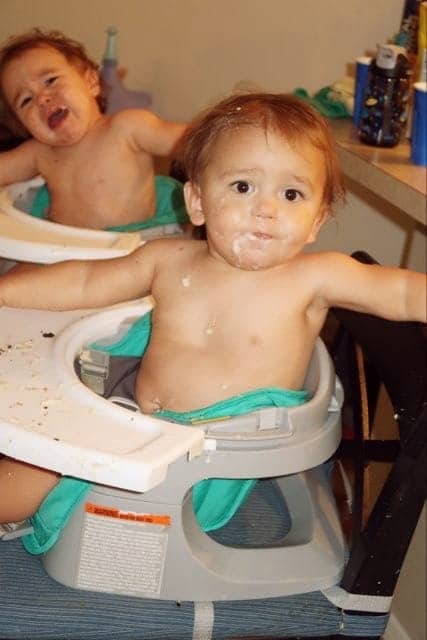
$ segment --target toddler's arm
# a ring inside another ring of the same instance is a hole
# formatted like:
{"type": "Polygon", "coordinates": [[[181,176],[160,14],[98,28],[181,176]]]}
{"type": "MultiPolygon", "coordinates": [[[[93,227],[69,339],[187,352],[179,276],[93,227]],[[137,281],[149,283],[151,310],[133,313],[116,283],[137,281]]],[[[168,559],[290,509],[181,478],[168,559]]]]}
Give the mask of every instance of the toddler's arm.
{"type": "Polygon", "coordinates": [[[187,124],[162,120],[153,112],[140,109],[133,109],[119,112],[115,117],[123,121],[123,127],[130,127],[128,132],[136,147],[136,148],[149,154],[163,157],[170,156],[187,127],[187,124]]]}
{"type": "Polygon", "coordinates": [[[320,264],[319,275],[321,279],[319,285],[320,299],[324,299],[326,306],[338,306],[379,316],[390,320],[427,322],[427,275],[410,270],[363,264],[342,254],[328,253],[319,255],[320,264]]]}
{"type": "Polygon", "coordinates": [[[0,277],[0,305],[14,307],[53,310],[67,310],[83,308],[96,308],[130,300],[146,295],[150,292],[154,273],[155,264],[161,250],[157,245],[163,241],[155,241],[145,245],[124,257],[105,260],[70,261],[35,267],[29,270],[22,271],[13,269],[0,277]]]}
{"type": "Polygon", "coordinates": [[[38,144],[35,140],[28,140],[12,150],[0,153],[0,185],[5,185],[30,179],[38,174],[37,159],[36,149],[38,144]]]}

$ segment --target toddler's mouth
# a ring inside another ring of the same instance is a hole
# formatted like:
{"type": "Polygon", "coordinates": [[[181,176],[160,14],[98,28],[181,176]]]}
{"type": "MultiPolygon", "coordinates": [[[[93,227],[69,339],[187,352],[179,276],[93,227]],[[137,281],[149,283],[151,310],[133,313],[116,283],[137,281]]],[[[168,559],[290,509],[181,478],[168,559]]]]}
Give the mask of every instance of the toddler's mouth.
{"type": "Polygon", "coordinates": [[[240,254],[245,251],[254,249],[255,250],[263,250],[268,247],[273,239],[271,235],[257,231],[258,232],[244,232],[238,235],[233,239],[232,246],[232,251],[240,260],[240,254]]]}
{"type": "Polygon", "coordinates": [[[268,240],[272,239],[272,236],[268,234],[259,232],[253,232],[252,235],[257,239],[264,240],[268,240]]]}
{"type": "Polygon", "coordinates": [[[48,126],[52,129],[56,129],[65,119],[68,116],[69,110],[66,108],[59,107],[59,108],[52,112],[48,118],[48,126]]]}

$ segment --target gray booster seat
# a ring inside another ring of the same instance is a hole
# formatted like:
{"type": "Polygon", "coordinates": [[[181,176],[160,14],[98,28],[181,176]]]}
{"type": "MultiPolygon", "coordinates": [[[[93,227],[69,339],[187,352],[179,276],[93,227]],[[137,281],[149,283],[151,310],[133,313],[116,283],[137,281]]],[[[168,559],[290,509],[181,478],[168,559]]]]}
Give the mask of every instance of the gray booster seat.
{"type": "Polygon", "coordinates": [[[114,404],[88,389],[78,378],[73,367],[76,356],[96,340],[117,341],[141,315],[151,312],[152,302],[148,299],[92,314],[79,311],[57,313],[0,308],[0,315],[8,346],[8,360],[0,358],[0,378],[8,383],[0,386],[0,453],[93,483],[72,514],[54,546],[41,558],[48,575],[69,587],[167,600],[232,600],[288,595],[323,589],[338,584],[344,567],[345,545],[324,462],[334,453],[341,439],[340,411],[343,393],[324,344],[317,340],[304,386],[309,393],[308,403],[292,407],[271,407],[229,419],[215,420],[189,427],[143,415],[114,404]],[[205,478],[244,478],[273,479],[290,523],[282,538],[266,545],[222,544],[220,537],[202,532],[193,510],[192,487],[205,478]]]}

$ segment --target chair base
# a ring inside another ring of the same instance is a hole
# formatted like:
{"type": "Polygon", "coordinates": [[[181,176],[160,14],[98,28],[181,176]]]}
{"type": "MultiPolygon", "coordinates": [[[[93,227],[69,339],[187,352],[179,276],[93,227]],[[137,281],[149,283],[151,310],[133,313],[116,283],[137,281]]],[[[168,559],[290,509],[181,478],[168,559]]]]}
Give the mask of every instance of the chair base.
{"type": "MultiPolygon", "coordinates": [[[[194,515],[190,492],[182,499],[178,493],[175,501],[163,502],[156,488],[141,495],[95,485],[72,517],[55,545],[42,559],[48,575],[65,585],[77,588],[149,598],[185,600],[233,600],[296,594],[318,590],[338,583],[344,567],[344,544],[340,524],[324,466],[309,471],[275,479],[276,503],[289,527],[273,540],[267,540],[272,518],[267,513],[258,524],[258,539],[250,537],[251,525],[246,523],[249,536],[241,547],[238,535],[233,540],[227,539],[227,531],[210,536],[201,531],[194,515]],[[263,534],[263,544],[259,542],[259,531],[263,534]],[[190,580],[183,580],[183,576],[191,576],[190,580]]],[[[180,461],[171,471],[172,478],[180,474],[180,461]]]]}

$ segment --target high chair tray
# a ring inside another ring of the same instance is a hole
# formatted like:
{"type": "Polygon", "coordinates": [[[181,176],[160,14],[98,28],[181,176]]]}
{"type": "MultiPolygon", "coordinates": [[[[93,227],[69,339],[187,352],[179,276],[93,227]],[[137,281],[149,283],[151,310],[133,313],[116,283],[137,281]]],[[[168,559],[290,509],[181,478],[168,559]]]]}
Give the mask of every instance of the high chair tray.
{"type": "Polygon", "coordinates": [[[44,183],[39,177],[27,182],[14,184],[0,189],[0,256],[12,260],[43,263],[49,263],[71,259],[97,259],[117,257],[128,254],[141,244],[141,237],[139,233],[123,233],[80,228],[59,224],[46,220],[34,217],[25,212],[28,207],[29,194],[44,183]]]}
{"type": "Polygon", "coordinates": [[[146,491],[163,481],[169,464],[182,456],[199,454],[203,447],[204,435],[202,429],[183,426],[156,419],[112,404],[85,387],[75,374],[73,363],[76,354],[84,344],[106,335],[113,335],[122,321],[130,316],[136,318],[151,308],[150,302],[122,305],[94,315],[88,311],[54,312],[0,308],[0,453],[68,475],[129,490],[146,491]]]}

